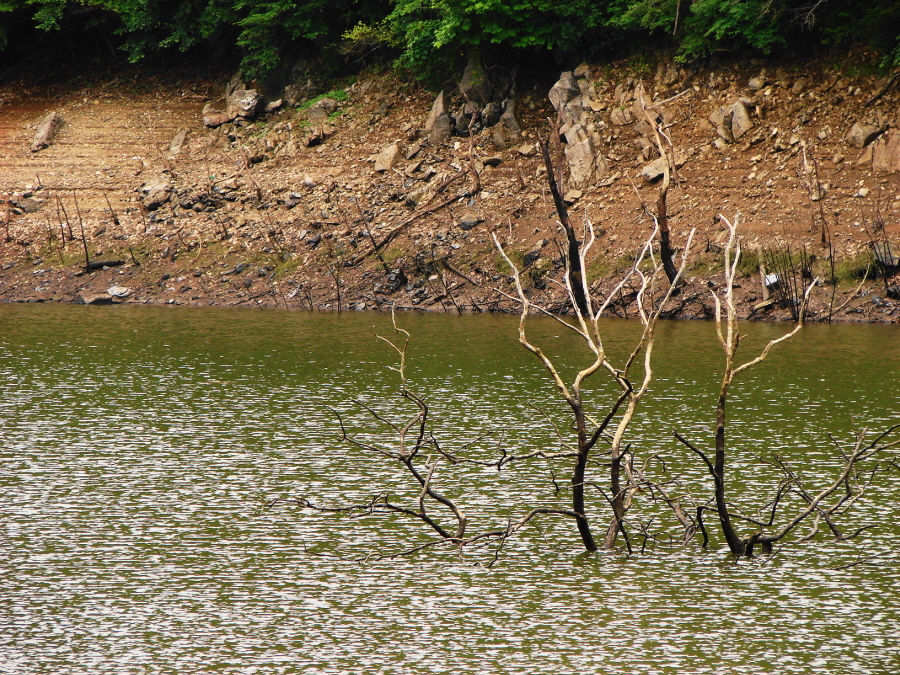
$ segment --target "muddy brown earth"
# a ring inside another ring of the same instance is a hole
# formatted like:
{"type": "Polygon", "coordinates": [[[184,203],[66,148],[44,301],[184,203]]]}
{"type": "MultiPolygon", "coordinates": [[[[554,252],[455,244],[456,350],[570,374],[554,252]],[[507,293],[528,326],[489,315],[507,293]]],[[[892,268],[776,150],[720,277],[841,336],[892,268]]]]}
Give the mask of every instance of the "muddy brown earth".
{"type": "MultiPolygon", "coordinates": [[[[408,309],[451,312],[515,310],[509,271],[491,242],[494,234],[527,271],[523,277],[533,300],[558,311],[567,306],[562,288],[564,240],[536,144],[554,115],[546,83],[521,86],[516,102],[524,132],[510,143],[498,145],[490,128],[474,136],[431,145],[422,133],[435,93],[388,75],[321,84],[296,105],[213,128],[204,125],[204,106],[222,110],[226,78],[167,80],[136,71],[105,79],[53,86],[18,80],[0,89],[0,300],[257,306],[311,310],[408,309]],[[34,130],[54,110],[64,121],[51,145],[32,153],[34,130]],[[325,93],[334,104],[316,118],[309,112],[325,93]]],[[[818,276],[811,313],[818,320],[898,321],[900,306],[891,263],[900,250],[900,155],[895,169],[890,154],[900,142],[900,100],[896,80],[813,64],[794,69],[752,67],[690,72],[659,69],[656,76],[613,65],[583,67],[580,74],[591,92],[592,128],[605,166],[587,186],[568,191],[572,222],[592,221],[599,237],[588,258],[587,273],[598,292],[613,288],[652,229],[658,186],[645,180],[641,170],[658,156],[635,120],[620,119],[642,82],[650,104],[661,104],[661,127],[682,163],[669,194],[669,221],[676,247],[683,246],[688,229],[698,230],[685,285],[672,307],[672,315],[701,318],[712,313],[710,290],[720,284],[726,229],[719,216],[738,221],[745,258],[737,291],[743,317],[789,319],[790,286],[818,276]],[[717,128],[716,111],[741,100],[751,126],[740,138],[725,140],[717,128]],[[766,302],[759,260],[782,279],[766,302]],[[847,136],[856,124],[877,131],[861,146],[847,136]]],[[[611,311],[627,315],[631,298],[626,287],[611,311]]]]}

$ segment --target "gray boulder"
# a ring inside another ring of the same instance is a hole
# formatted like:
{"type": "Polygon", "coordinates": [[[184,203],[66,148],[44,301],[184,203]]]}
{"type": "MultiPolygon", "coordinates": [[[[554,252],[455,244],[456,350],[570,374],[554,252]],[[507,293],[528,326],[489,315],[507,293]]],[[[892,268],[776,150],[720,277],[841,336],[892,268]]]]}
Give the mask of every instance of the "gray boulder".
{"type": "MultiPolygon", "coordinates": [[[[665,175],[666,162],[665,158],[661,157],[643,166],[641,175],[647,183],[651,183],[660,179],[665,175]]],[[[680,167],[684,165],[687,159],[685,155],[678,153],[675,157],[675,166],[680,167]]]]}
{"type": "Polygon", "coordinates": [[[733,113],[729,108],[721,107],[716,109],[710,114],[709,119],[715,127],[718,134],[723,141],[727,143],[734,143],[735,139],[733,129],[733,113]]]}
{"type": "Polygon", "coordinates": [[[581,95],[581,91],[575,77],[572,72],[568,71],[562,73],[559,80],[554,84],[549,93],[549,98],[555,109],[559,110],[564,107],[573,99],[581,95]]]}
{"type": "Polygon", "coordinates": [[[233,119],[237,118],[250,119],[255,117],[262,103],[262,96],[254,89],[237,89],[227,98],[226,114],[233,119]]]}
{"type": "Polygon", "coordinates": [[[632,122],[634,118],[628,108],[615,108],[610,115],[610,124],[617,126],[624,126],[632,122]]]}
{"type": "Polygon", "coordinates": [[[493,127],[493,141],[495,146],[501,149],[504,149],[518,142],[522,134],[523,128],[516,109],[516,103],[515,99],[509,99],[506,103],[503,113],[500,118],[499,122],[493,127]]]}
{"type": "Polygon", "coordinates": [[[569,165],[572,184],[579,189],[588,184],[595,175],[596,167],[596,155],[591,138],[586,129],[581,125],[574,125],[565,132],[566,144],[564,152],[569,165]]]}
{"type": "Polygon", "coordinates": [[[748,83],[748,87],[751,91],[755,92],[759,91],[765,87],[767,83],[765,76],[762,75],[751,78],[748,83]]]}
{"type": "Polygon", "coordinates": [[[312,125],[322,125],[327,124],[329,117],[328,113],[324,108],[317,106],[312,106],[306,113],[307,121],[312,125]]]}
{"type": "Polygon", "coordinates": [[[732,134],[735,140],[740,139],[744,134],[752,129],[754,125],[750,118],[748,111],[744,103],[740,100],[731,105],[729,109],[732,117],[731,126],[732,134]]]}
{"type": "Polygon", "coordinates": [[[189,131],[187,128],[181,128],[175,135],[170,143],[168,155],[170,159],[174,158],[180,153],[187,138],[189,131]]]}
{"type": "Polygon", "coordinates": [[[113,304],[113,297],[106,293],[96,293],[85,292],[75,295],[74,304],[93,305],[109,305],[113,304]]]}
{"type": "Polygon", "coordinates": [[[166,180],[159,180],[157,181],[150,181],[141,186],[140,191],[144,196],[142,200],[143,205],[150,211],[154,211],[171,199],[171,184],[166,180]]]}
{"type": "Polygon", "coordinates": [[[880,128],[873,125],[869,125],[857,122],[852,126],[845,139],[850,146],[858,149],[862,149],[878,136],[881,132],[880,128]]]}

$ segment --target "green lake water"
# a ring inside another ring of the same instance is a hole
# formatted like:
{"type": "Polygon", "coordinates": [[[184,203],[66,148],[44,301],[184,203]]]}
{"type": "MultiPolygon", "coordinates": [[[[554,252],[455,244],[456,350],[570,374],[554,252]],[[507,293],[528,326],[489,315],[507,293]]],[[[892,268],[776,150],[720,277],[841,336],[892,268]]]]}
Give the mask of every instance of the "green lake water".
{"type": "MultiPolygon", "coordinates": [[[[900,473],[885,474],[845,524],[876,526],[857,540],[838,544],[824,538],[789,547],[774,557],[733,562],[716,532],[710,548],[650,546],[643,554],[608,553],[584,556],[573,523],[546,518],[508,543],[492,566],[493,548],[460,556],[450,550],[362,563],[338,559],[399,550],[428,540],[420,525],[382,516],[357,519],[318,515],[286,502],[266,508],[270,499],[306,497],[329,506],[365,500],[380,491],[413,505],[419,493],[397,467],[339,443],[334,407],[357,434],[388,441],[349,401],[358,398],[389,416],[398,413],[393,353],[375,334],[390,335],[390,316],[367,313],[332,315],[225,309],[41,306],[0,306],[0,675],[159,673],[486,673],[894,673],[900,671],[900,473]],[[879,556],[850,567],[861,556],[879,556]]],[[[826,434],[845,440],[861,425],[880,430],[900,420],[900,329],[895,326],[810,326],[740,381],[732,394],[733,499],[747,513],[769,500],[778,481],[756,458],[778,451],[814,485],[823,485],[838,464],[826,434]]],[[[516,343],[516,317],[402,316],[399,322],[410,331],[409,381],[432,405],[436,435],[448,449],[475,440],[472,456],[494,457],[498,449],[558,448],[547,414],[565,428],[565,410],[537,362],[516,343]]],[[[699,460],[672,441],[673,429],[708,447],[722,357],[712,323],[672,322],[660,327],[654,384],[629,436],[640,454],[660,454],[685,489],[706,500],[711,487],[699,460]]],[[[465,505],[475,531],[505,522],[536,504],[559,503],[550,470],[564,487],[565,465],[537,461],[503,470],[438,464],[434,484],[465,505]]],[[[550,319],[533,321],[534,340],[571,367],[588,362],[582,346],[550,319]]],[[[638,331],[635,322],[609,321],[603,324],[611,353],[624,355],[638,331]]],[[[744,325],[748,355],[788,328],[785,324],[744,325]]],[[[601,496],[592,493],[589,508],[598,531],[610,516],[601,496]]],[[[614,390],[603,382],[593,394],[602,404],[614,390]]]]}

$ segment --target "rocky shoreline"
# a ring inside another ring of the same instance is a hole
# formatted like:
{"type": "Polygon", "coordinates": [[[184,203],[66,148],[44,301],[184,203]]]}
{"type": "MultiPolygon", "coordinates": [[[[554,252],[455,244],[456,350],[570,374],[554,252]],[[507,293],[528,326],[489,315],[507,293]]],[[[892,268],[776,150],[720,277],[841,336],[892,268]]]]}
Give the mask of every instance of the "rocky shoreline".
{"type": "MultiPolygon", "coordinates": [[[[894,322],[900,318],[900,295],[893,279],[900,247],[900,103],[896,76],[855,75],[819,64],[689,70],[662,60],[653,72],[639,72],[619,64],[582,64],[550,83],[493,78],[470,62],[457,90],[434,93],[390,75],[365,75],[346,82],[295,81],[279,87],[232,78],[228,83],[181,77],[148,85],[137,78],[89,82],[60,91],[17,83],[0,91],[0,222],[0,301],[220,305],[318,310],[514,311],[508,271],[492,245],[496,235],[523,269],[533,300],[558,311],[567,305],[561,286],[564,242],[537,143],[549,135],[548,119],[558,120],[565,199],[573,224],[589,219],[599,234],[586,268],[590,282],[611,289],[653,227],[665,158],[670,156],[672,177],[667,218],[676,250],[692,227],[699,232],[685,288],[673,304],[672,317],[705,318],[713,312],[709,290],[720,284],[724,227],[719,217],[738,218],[745,252],[738,301],[744,318],[782,320],[791,317],[792,286],[815,277],[824,280],[813,296],[810,320],[894,322]],[[36,137],[41,122],[55,133],[36,137]]],[[[613,314],[629,315],[627,291],[613,305],[613,314]]]]}

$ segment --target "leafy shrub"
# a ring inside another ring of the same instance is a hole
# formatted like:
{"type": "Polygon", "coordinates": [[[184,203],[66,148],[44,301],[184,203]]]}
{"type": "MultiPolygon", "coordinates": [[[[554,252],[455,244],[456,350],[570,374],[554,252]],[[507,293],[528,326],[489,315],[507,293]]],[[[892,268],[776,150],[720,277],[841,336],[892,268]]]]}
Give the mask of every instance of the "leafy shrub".
{"type": "Polygon", "coordinates": [[[242,52],[244,70],[252,77],[275,69],[286,56],[300,52],[346,51],[354,55],[384,46],[400,56],[401,62],[421,72],[454,62],[459,55],[490,49],[543,54],[560,47],[569,53],[587,52],[613,44],[634,52],[648,46],[677,49],[681,59],[695,59],[721,50],[769,52],[790,47],[868,43],[882,54],[884,66],[900,63],[900,3],[895,0],[831,0],[816,2],[801,0],[518,0],[514,3],[497,0],[179,0],[0,0],[0,50],[8,39],[17,39],[19,47],[37,52],[48,46],[30,38],[28,31],[66,32],[69,37],[100,29],[103,39],[123,50],[132,61],[157,51],[211,45],[242,52]]]}

